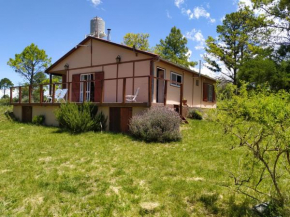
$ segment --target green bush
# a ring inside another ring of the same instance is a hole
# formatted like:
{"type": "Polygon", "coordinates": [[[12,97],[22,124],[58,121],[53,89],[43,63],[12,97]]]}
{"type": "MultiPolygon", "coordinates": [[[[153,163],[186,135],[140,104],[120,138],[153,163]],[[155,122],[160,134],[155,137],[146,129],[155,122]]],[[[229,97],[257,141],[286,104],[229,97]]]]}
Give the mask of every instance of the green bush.
{"type": "Polygon", "coordinates": [[[63,103],[65,104],[61,104],[60,108],[56,111],[56,117],[59,123],[60,127],[61,127],[73,133],[78,133],[90,131],[101,131],[101,130],[106,128],[106,126],[107,118],[103,115],[102,111],[101,113],[97,115],[98,110],[97,106],[91,103],[84,103],[80,105],[78,105],[74,103],[63,103]]]}
{"type": "Polygon", "coordinates": [[[38,125],[44,125],[45,120],[45,116],[43,115],[37,115],[39,116],[34,116],[32,120],[32,123],[38,125]]]}
{"type": "Polygon", "coordinates": [[[188,116],[187,117],[191,119],[202,120],[203,119],[202,114],[199,110],[193,109],[192,109],[188,112],[188,116]]]}
{"type": "Polygon", "coordinates": [[[10,99],[8,98],[4,98],[0,99],[0,105],[2,105],[6,106],[10,104],[10,99]]]}
{"type": "Polygon", "coordinates": [[[140,115],[133,116],[130,122],[130,131],[134,137],[144,140],[148,142],[167,142],[180,140],[181,138],[180,130],[179,129],[181,121],[180,117],[178,113],[169,109],[165,107],[154,107],[148,110],[140,115]]]}

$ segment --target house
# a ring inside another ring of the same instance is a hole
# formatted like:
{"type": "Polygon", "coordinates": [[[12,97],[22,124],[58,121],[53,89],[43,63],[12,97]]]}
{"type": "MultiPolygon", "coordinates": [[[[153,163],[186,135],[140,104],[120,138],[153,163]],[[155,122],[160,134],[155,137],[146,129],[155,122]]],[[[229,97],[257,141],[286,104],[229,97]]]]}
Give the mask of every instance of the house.
{"type": "Polygon", "coordinates": [[[96,103],[101,111],[108,117],[108,122],[109,130],[116,131],[127,131],[129,119],[134,115],[139,113],[145,109],[154,106],[165,106],[173,108],[182,115],[185,113],[188,107],[213,108],[216,106],[214,89],[215,80],[204,75],[200,75],[194,71],[163,59],[157,55],[152,53],[139,50],[99,38],[89,36],[81,42],[66,54],[58,60],[46,70],[52,81],[52,76],[62,76],[62,84],[54,84],[42,85],[35,87],[12,87],[10,99],[16,117],[25,122],[31,121],[32,117],[36,115],[46,115],[46,125],[58,125],[54,112],[60,106],[60,102],[55,102],[55,94],[57,89],[68,89],[65,97],[66,101],[80,103],[87,101],[96,103]],[[135,102],[128,102],[125,95],[134,95],[139,88],[139,92],[135,102]],[[52,100],[46,101],[47,94],[52,95],[52,100]],[[14,89],[18,90],[18,96],[13,95],[14,89]],[[186,104],[183,100],[187,100],[186,104]]]}

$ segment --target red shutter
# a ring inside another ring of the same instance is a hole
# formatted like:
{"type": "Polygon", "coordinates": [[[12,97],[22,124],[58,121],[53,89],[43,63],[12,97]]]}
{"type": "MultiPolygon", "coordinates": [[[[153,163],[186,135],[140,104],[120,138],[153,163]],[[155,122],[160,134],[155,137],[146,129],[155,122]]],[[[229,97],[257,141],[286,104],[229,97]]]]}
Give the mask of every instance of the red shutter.
{"type": "MultiPolygon", "coordinates": [[[[62,75],[62,83],[66,83],[66,75],[62,75]]],[[[66,84],[62,84],[62,89],[66,89],[66,84]]]]}
{"type": "Polygon", "coordinates": [[[203,86],[203,101],[206,101],[207,103],[208,99],[208,84],[204,83],[203,86]]]}
{"type": "Polygon", "coordinates": [[[102,81],[104,78],[104,72],[96,72],[95,75],[95,83],[94,98],[94,102],[99,102],[101,101],[102,93],[102,81]]]}
{"type": "Polygon", "coordinates": [[[74,74],[76,75],[72,75],[72,102],[79,102],[80,92],[80,82],[79,84],[80,78],[80,74],[74,74]]]}

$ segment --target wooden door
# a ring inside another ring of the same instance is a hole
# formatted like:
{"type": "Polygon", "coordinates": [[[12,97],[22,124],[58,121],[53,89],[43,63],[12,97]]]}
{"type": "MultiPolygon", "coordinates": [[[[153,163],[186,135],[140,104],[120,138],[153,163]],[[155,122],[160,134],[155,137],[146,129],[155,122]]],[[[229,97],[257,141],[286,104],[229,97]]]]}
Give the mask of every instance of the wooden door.
{"type": "Polygon", "coordinates": [[[32,106],[22,106],[22,122],[27,123],[33,122],[32,121],[32,106]]]}
{"type": "Polygon", "coordinates": [[[118,107],[111,107],[110,109],[109,126],[109,130],[113,132],[118,132],[127,133],[129,130],[129,124],[130,120],[132,117],[132,107],[126,107],[122,108],[118,107]]]}
{"type": "Polygon", "coordinates": [[[94,102],[101,102],[102,94],[102,87],[104,76],[104,72],[96,72],[95,75],[95,85],[94,98],[94,102]]]}
{"type": "Polygon", "coordinates": [[[129,131],[129,124],[130,120],[132,117],[132,108],[130,107],[126,108],[121,108],[121,119],[120,124],[121,132],[126,133],[129,131]]]}
{"type": "Polygon", "coordinates": [[[112,132],[120,132],[120,108],[118,107],[110,107],[109,114],[109,130],[112,132]]]}

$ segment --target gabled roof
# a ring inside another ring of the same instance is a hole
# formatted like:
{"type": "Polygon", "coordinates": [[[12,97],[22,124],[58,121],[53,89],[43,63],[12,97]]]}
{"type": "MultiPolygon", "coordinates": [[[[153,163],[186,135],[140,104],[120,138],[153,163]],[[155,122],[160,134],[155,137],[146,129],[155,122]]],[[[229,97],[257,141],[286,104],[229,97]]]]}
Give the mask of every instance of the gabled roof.
{"type": "MultiPolygon", "coordinates": [[[[121,47],[135,52],[140,53],[151,56],[161,61],[174,66],[183,70],[190,72],[194,74],[199,75],[197,72],[188,68],[175,63],[169,61],[162,58],[158,55],[150,52],[140,50],[124,45],[113,42],[106,40],[90,36],[88,36],[82,41],[77,45],[82,45],[86,43],[88,41],[92,39],[93,40],[101,41],[102,42],[113,45],[121,47]]],[[[47,73],[54,67],[64,59],[77,50],[77,46],[76,46],[68,52],[48,68],[44,71],[47,73]]],[[[215,81],[216,79],[210,77],[202,74],[200,75],[202,76],[215,81]]]]}
{"type": "MultiPolygon", "coordinates": [[[[99,41],[113,45],[121,47],[126,49],[131,50],[135,52],[144,54],[149,55],[153,57],[159,57],[156,54],[132,48],[128,46],[116,43],[102,39],[90,36],[88,36],[82,41],[77,45],[82,45],[86,43],[88,41],[92,39],[95,40],[99,41]]],[[[77,50],[77,46],[76,46],[59,59],[53,64],[48,68],[44,71],[47,73],[60,62],[71,54],[77,50]]]]}

